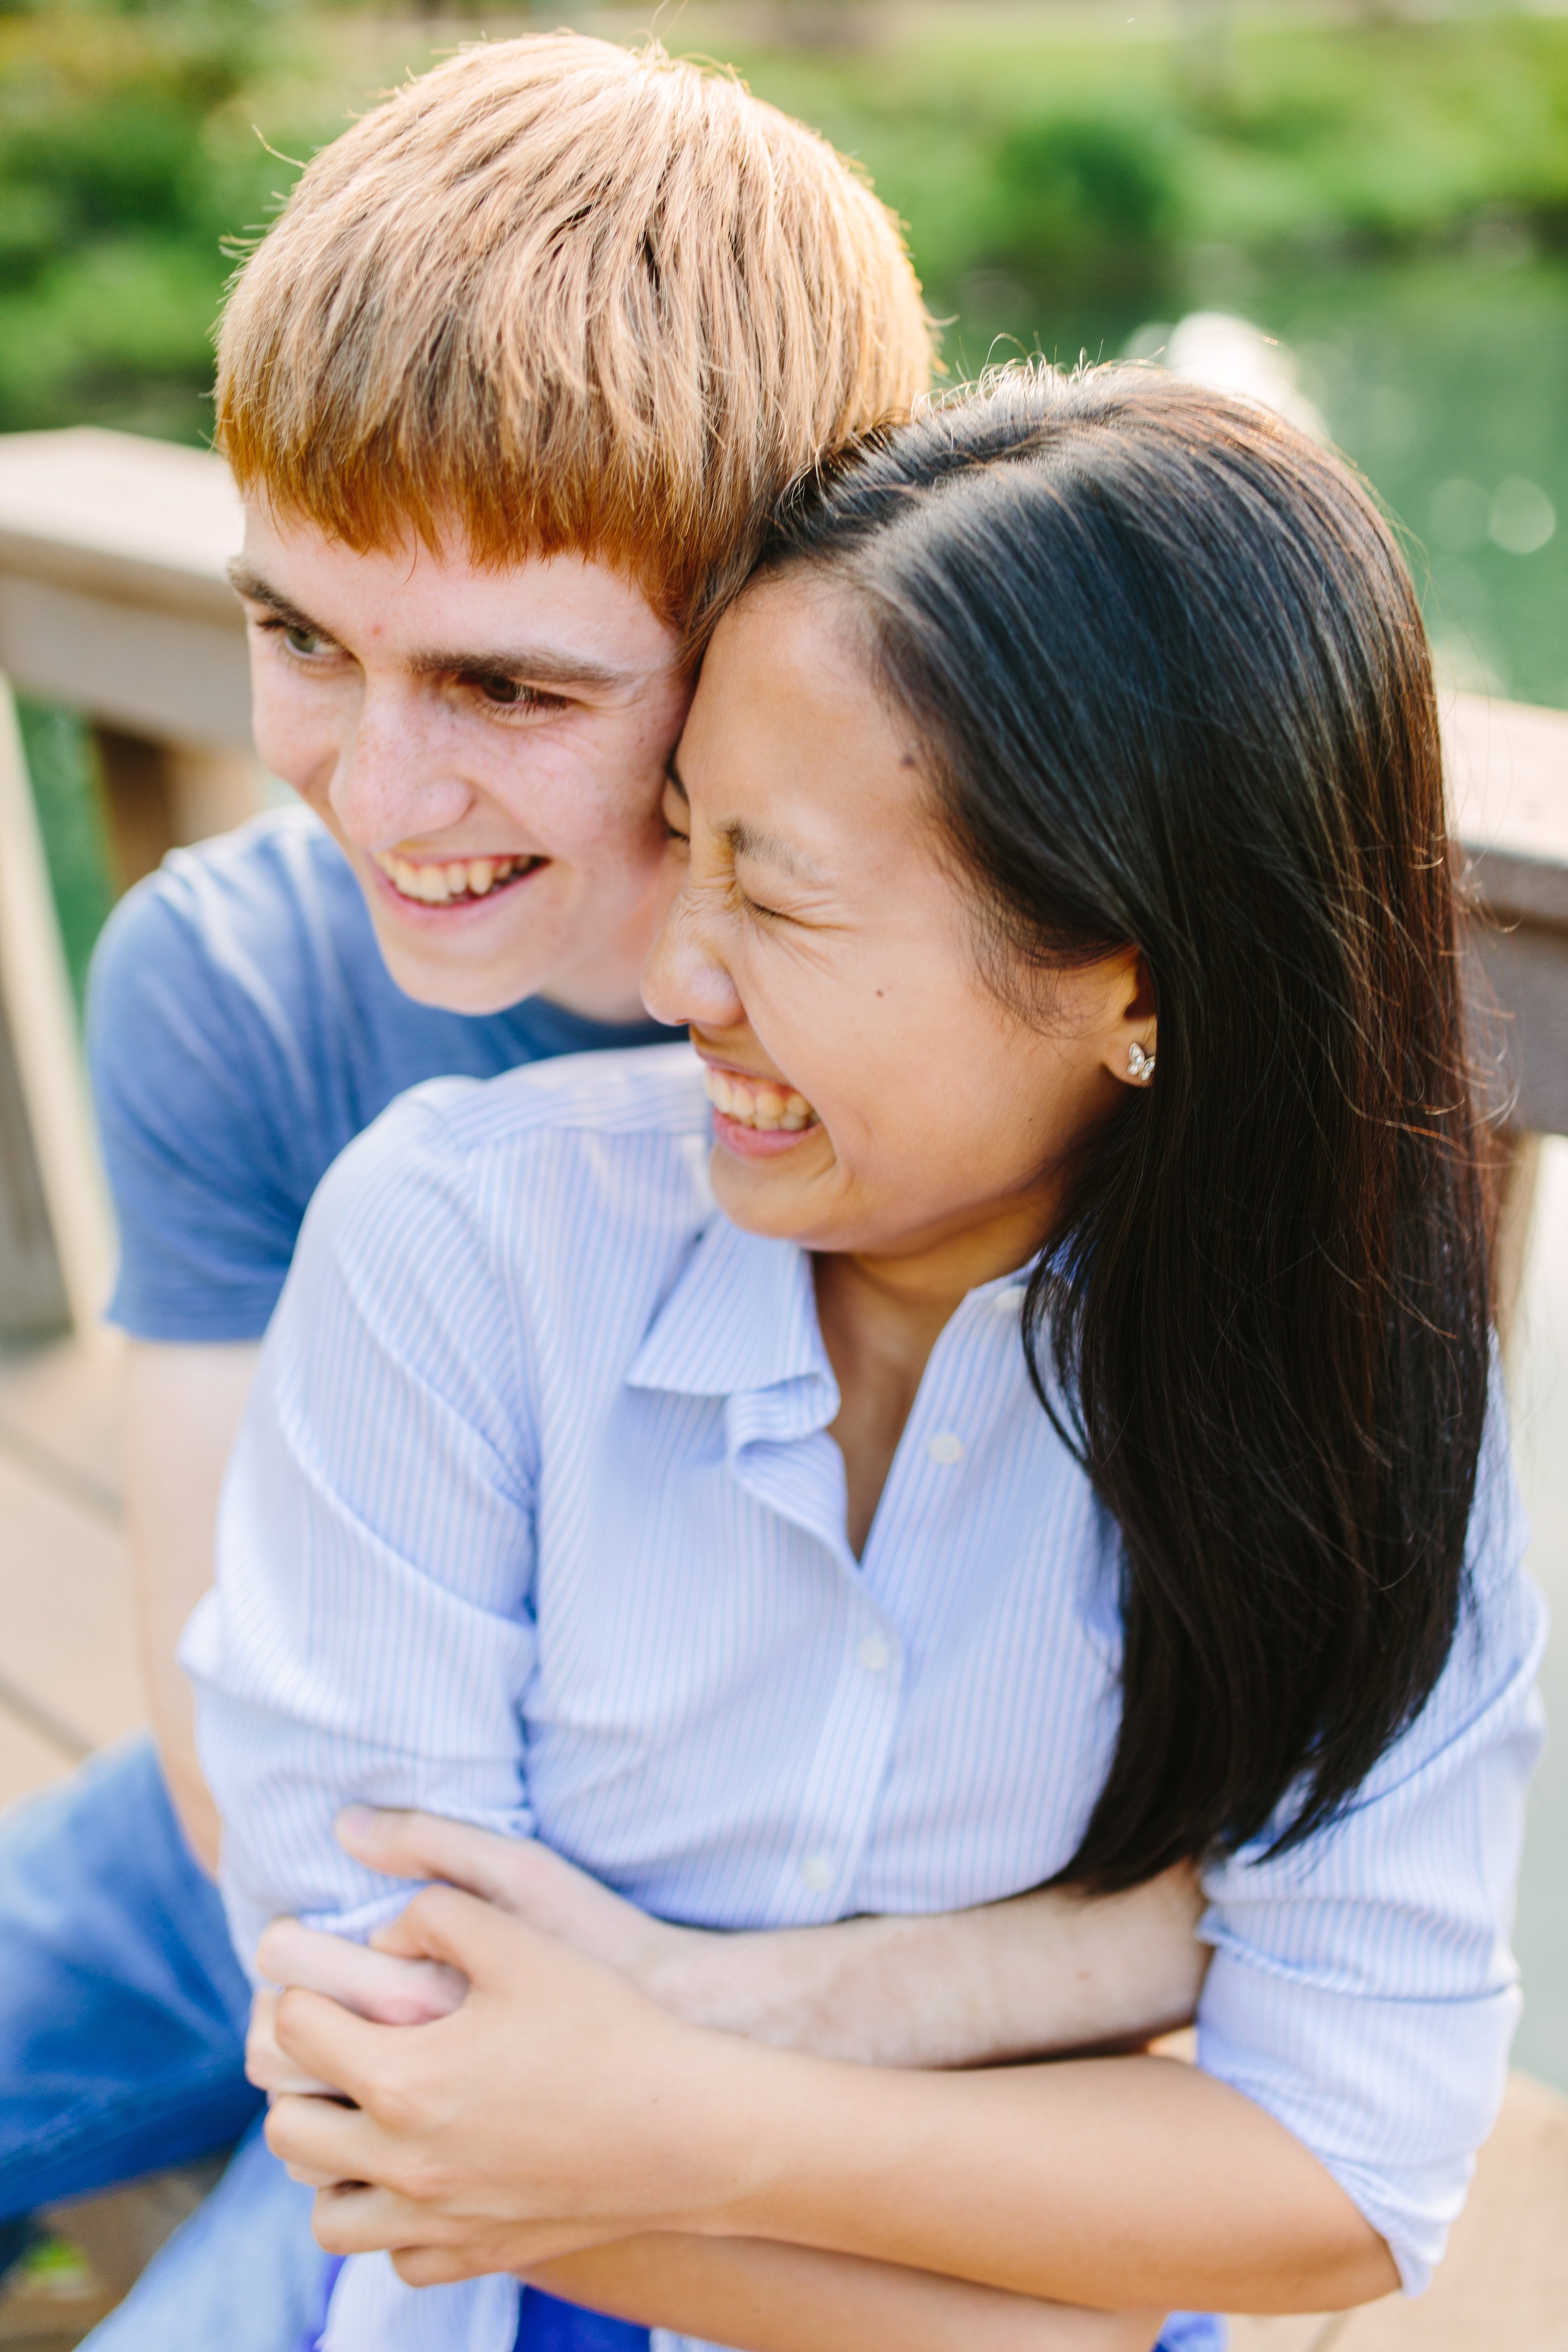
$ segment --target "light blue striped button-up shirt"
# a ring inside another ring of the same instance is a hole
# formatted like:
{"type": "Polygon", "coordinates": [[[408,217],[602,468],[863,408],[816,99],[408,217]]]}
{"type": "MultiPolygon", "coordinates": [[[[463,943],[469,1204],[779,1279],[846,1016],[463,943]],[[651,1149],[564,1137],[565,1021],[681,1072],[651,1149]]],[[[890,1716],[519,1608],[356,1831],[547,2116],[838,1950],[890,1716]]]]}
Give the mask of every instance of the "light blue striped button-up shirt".
{"type": "MultiPolygon", "coordinates": [[[[316,1195],[272,1328],[222,1504],[218,1585],[186,1634],[205,1763],[226,1820],[225,1885],[240,1950],[280,1911],[357,1936],[397,1912],[409,1892],[348,1860],[331,1827],[345,1801],[418,1806],[545,1842],[659,1916],[721,1927],[775,1926],[977,1905],[1039,1885],[1071,1856],[1102,1780],[1116,1733],[1119,1646],[1117,1533],[1034,1397],[1023,1362],[1017,1281],[992,1282],[967,1297],[933,1349],[861,1559],[847,1544],[844,1463],[826,1429],[838,1406],[805,1254],[739,1231],[715,1211],[707,1182],[708,1111],[694,1056],[679,1047],[560,1060],[482,1083],[441,1080],[405,1097],[342,1156],[316,1195]]],[[[1427,2278],[1498,2104],[1519,1997],[1507,1943],[1525,1785],[1541,1735],[1532,1691],[1544,1612],[1519,1566],[1524,1533],[1502,1443],[1492,1435],[1471,1540],[1476,1603],[1436,1692],[1338,1824],[1278,1862],[1243,1855],[1207,1872],[1214,1960],[1201,2002],[1200,2062],[1272,2111],[1318,2155],[1390,2242],[1410,2287],[1427,2278]]],[[[519,2291],[508,2279],[413,2294],[379,2257],[351,2263],[333,2304],[331,2352],[509,2352],[519,2291]]]]}

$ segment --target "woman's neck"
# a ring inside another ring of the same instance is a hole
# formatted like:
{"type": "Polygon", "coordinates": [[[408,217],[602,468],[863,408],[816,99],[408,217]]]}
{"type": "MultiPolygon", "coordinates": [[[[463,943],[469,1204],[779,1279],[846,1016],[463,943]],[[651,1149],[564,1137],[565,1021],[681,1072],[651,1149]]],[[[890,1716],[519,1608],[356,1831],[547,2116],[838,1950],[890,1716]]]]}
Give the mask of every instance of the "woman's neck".
{"type": "Polygon", "coordinates": [[[970,1290],[1027,1264],[1040,1246],[1042,1222],[1039,1203],[1018,1204],[983,1227],[947,1236],[911,1253],[880,1256],[820,1252],[814,1260],[816,1303],[823,1340],[840,1391],[840,1410],[830,1428],[846,1463],[847,1539],[857,1558],[862,1554],[894,1456],[935,1342],[970,1290]]]}

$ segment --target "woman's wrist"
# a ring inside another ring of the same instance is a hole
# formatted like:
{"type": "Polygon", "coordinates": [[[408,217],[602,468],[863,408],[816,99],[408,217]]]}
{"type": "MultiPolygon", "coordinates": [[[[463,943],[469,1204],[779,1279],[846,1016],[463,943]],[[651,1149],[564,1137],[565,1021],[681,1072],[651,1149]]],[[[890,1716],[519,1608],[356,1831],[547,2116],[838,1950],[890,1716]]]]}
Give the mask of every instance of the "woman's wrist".
{"type": "Polygon", "coordinates": [[[735,2062],[712,2074],[699,2128],[726,2158],[700,2182],[689,2172],[686,2228],[708,2237],[780,2241],[969,2279],[1029,2298],[1110,2310],[1127,2305],[1287,2311],[1336,2309],[1388,2294],[1399,2281],[1387,2248],[1305,2146],[1254,2103],[1193,2067],[1158,2059],[1090,2060],[951,2077],[849,2066],[736,2042],[735,2062]],[[1121,2217],[1130,2210],[1144,2216],[1136,2246],[1129,2245],[1121,2217]]]}

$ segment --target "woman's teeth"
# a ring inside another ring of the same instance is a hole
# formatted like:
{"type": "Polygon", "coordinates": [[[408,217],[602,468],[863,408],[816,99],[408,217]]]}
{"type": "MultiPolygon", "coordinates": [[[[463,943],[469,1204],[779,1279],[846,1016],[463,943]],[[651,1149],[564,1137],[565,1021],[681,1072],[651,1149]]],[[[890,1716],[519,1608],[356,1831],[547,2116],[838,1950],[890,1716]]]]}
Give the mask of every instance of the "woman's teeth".
{"type": "Polygon", "coordinates": [[[766,1131],[798,1132],[816,1123],[817,1115],[801,1094],[770,1081],[749,1078],[709,1066],[705,1067],[706,1091],[717,1108],[737,1123],[766,1131]]]}
{"type": "Polygon", "coordinates": [[[542,862],[537,857],[521,855],[415,864],[392,853],[374,852],[374,860],[402,897],[430,905],[448,904],[457,899],[482,898],[504,882],[542,862]]]}

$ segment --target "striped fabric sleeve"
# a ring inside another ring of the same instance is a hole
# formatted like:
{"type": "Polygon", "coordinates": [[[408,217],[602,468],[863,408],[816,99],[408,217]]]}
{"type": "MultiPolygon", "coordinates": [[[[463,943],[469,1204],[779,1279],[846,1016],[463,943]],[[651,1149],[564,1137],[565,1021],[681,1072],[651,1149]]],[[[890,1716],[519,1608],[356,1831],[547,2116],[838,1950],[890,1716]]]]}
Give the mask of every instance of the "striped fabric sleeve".
{"type": "Polygon", "coordinates": [[[403,1908],[412,1888],[365,1871],[337,1846],[331,1822],[348,1801],[422,1807],[517,1835],[530,1832],[520,1708],[536,1651],[531,1605],[534,1417],[521,1332],[501,1297],[460,1157],[444,1150],[440,1116],[417,1097],[405,1098],[337,1162],[316,1196],[268,1340],[221,1503],[217,1586],[188,1630],[182,1655],[197,1690],[201,1757],[226,1821],[223,1880],[237,1948],[247,1960],[262,1926],[282,1912],[359,1937],[403,1908]]]}
{"type": "Polygon", "coordinates": [[[1526,1533],[1500,1426],[1489,1431],[1471,1541],[1471,1593],[1449,1664],[1422,1713],[1380,1762],[1350,1811],[1326,1831],[1273,1862],[1247,1852],[1205,1874],[1210,1908],[1201,1931],[1215,1947],[1199,2014],[1199,2063],[1276,2116],[1315,2154],[1391,2247],[1407,2293],[1427,2284],[1500,2103],[1521,1997],[1509,1942],[1529,1775],[1543,1733],[1535,1680],[1545,1635],[1545,1606],[1520,1566],[1526,1533]]]}

